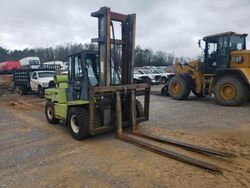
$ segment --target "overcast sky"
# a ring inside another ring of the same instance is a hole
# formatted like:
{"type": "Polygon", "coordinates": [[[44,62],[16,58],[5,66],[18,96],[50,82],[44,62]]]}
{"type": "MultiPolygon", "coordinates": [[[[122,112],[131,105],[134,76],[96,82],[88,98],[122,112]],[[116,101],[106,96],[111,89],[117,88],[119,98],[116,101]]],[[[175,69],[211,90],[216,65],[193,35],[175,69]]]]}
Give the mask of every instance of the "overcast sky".
{"type": "Polygon", "coordinates": [[[233,31],[250,34],[250,26],[249,22],[250,14],[250,0],[150,0],[54,0],[0,0],[0,46],[10,49],[21,49],[25,48],[53,46],[69,42],[79,42],[83,43],[88,42],[97,36],[97,19],[90,17],[90,13],[96,11],[103,6],[108,6],[114,11],[126,14],[133,13],[137,13],[137,23],[136,44],[140,45],[144,48],[152,48],[154,51],[161,50],[180,56],[189,56],[193,57],[202,53],[197,44],[198,39],[206,35],[220,32],[233,31]]]}

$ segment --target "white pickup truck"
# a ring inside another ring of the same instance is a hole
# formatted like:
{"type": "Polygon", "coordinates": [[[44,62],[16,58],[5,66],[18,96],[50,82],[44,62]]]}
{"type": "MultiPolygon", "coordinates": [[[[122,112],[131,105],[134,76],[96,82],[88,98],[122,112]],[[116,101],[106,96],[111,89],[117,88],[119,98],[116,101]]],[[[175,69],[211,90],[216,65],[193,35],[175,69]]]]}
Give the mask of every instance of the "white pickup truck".
{"type": "Polygon", "coordinates": [[[56,75],[55,71],[47,70],[32,70],[26,69],[28,70],[21,70],[14,72],[13,76],[15,88],[16,88],[17,92],[23,95],[28,93],[29,92],[33,92],[38,93],[39,96],[42,97],[44,93],[44,90],[49,87],[49,82],[54,80],[55,73],[56,75]]]}
{"type": "Polygon", "coordinates": [[[161,80],[161,75],[159,74],[155,74],[148,70],[144,69],[139,69],[141,70],[135,69],[134,72],[134,83],[146,82],[145,81],[152,83],[150,84],[159,84],[161,80]]]}

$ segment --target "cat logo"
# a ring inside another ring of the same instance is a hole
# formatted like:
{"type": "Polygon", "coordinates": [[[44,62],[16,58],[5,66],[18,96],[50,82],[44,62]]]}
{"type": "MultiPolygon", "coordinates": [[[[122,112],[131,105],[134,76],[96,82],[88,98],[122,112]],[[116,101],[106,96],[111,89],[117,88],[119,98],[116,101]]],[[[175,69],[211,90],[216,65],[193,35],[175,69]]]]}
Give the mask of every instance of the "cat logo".
{"type": "Polygon", "coordinates": [[[241,64],[239,63],[243,63],[244,60],[242,56],[234,56],[231,58],[231,62],[241,64]]]}

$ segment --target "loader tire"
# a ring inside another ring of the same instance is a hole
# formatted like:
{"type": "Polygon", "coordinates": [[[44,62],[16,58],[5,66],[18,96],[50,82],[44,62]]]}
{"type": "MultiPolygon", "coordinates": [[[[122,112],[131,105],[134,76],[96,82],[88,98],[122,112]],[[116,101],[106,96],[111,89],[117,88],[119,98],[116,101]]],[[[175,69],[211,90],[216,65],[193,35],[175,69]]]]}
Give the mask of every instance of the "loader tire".
{"type": "Polygon", "coordinates": [[[140,101],[138,100],[136,100],[136,110],[137,118],[145,116],[144,115],[144,108],[140,101]]]}
{"type": "Polygon", "coordinates": [[[168,86],[168,92],[171,97],[178,100],[182,100],[187,98],[190,94],[191,90],[188,86],[188,84],[185,80],[185,79],[180,76],[174,76],[174,77],[170,79],[168,86]]]}
{"type": "Polygon", "coordinates": [[[245,83],[239,79],[235,76],[228,75],[223,77],[222,77],[217,81],[215,85],[215,89],[214,93],[216,102],[221,105],[226,106],[239,106],[246,102],[248,98],[248,89],[245,83]]]}
{"type": "Polygon", "coordinates": [[[58,124],[59,122],[59,118],[58,120],[55,116],[55,110],[54,105],[51,101],[47,101],[45,109],[45,113],[47,121],[51,124],[58,124]]]}
{"type": "Polygon", "coordinates": [[[81,107],[78,107],[70,109],[68,121],[68,125],[72,136],[75,140],[81,140],[88,137],[89,135],[89,114],[87,109],[81,107]]]}

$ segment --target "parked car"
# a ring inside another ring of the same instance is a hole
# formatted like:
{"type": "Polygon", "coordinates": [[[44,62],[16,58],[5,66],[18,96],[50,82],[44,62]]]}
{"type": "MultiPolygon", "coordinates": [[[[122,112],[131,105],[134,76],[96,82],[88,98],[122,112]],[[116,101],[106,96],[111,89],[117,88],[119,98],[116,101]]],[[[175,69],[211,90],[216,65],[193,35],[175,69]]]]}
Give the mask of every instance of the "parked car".
{"type": "Polygon", "coordinates": [[[164,70],[160,68],[153,68],[152,71],[152,73],[156,74],[160,74],[161,76],[161,83],[165,84],[176,74],[172,73],[169,73],[164,70]]]}
{"type": "Polygon", "coordinates": [[[161,75],[159,74],[155,74],[150,71],[146,69],[139,69],[141,70],[135,69],[134,72],[134,82],[137,83],[146,82],[146,81],[151,83],[152,84],[159,84],[161,80],[161,75]]]}
{"type": "Polygon", "coordinates": [[[55,77],[56,73],[55,71],[38,69],[36,70],[28,69],[24,70],[21,70],[14,72],[13,77],[14,81],[14,85],[18,93],[22,94],[22,95],[26,94],[31,91],[37,93],[38,93],[39,96],[42,97],[44,93],[44,90],[49,87],[49,82],[54,80],[54,75],[55,77]]]}

